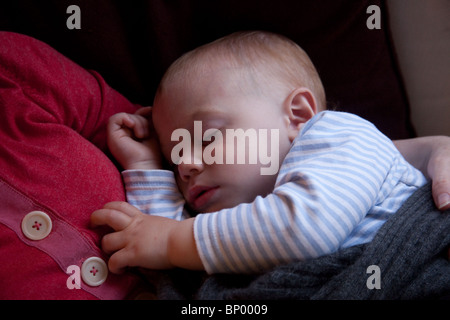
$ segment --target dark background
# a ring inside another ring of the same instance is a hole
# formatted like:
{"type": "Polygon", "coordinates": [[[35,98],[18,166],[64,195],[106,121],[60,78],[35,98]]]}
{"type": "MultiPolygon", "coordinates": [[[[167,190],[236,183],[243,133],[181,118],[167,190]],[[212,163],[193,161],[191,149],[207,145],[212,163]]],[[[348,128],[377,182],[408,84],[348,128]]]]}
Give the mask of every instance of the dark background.
{"type": "Polygon", "coordinates": [[[47,43],[85,68],[98,71],[110,85],[133,102],[151,106],[156,88],[163,73],[170,64],[183,53],[197,46],[238,30],[262,29],[283,34],[294,40],[307,51],[317,68],[324,84],[329,107],[338,110],[353,112],[373,122],[382,131],[392,139],[407,138],[415,135],[409,119],[409,108],[390,35],[386,5],[382,0],[227,0],[151,0],[147,1],[77,0],[45,0],[41,1],[18,0],[0,4],[0,30],[17,32],[32,36],[47,43]],[[374,4],[380,6],[382,21],[381,30],[370,30],[365,26],[370,14],[366,13],[367,7],[374,4]],[[81,29],[68,30],[65,22],[71,14],[66,13],[68,5],[78,5],[81,10],[81,29]]]}

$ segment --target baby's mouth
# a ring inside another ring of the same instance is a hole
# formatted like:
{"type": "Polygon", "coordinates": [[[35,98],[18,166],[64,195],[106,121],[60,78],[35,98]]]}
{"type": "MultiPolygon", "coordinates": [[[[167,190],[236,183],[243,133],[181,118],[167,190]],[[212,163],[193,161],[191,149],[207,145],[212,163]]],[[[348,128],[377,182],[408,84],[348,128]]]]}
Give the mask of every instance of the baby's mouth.
{"type": "Polygon", "coordinates": [[[188,201],[190,205],[193,209],[197,211],[205,206],[210,200],[214,195],[219,188],[219,186],[209,187],[211,186],[194,186],[189,189],[188,194],[188,201]]]}

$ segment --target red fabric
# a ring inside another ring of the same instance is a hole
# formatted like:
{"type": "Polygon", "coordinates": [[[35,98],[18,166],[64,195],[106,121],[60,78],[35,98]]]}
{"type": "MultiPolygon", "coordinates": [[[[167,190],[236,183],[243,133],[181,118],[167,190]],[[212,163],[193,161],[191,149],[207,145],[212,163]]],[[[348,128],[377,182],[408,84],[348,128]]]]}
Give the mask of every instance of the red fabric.
{"type": "MultiPolygon", "coordinates": [[[[40,41],[21,35],[0,31],[0,180],[4,188],[9,188],[19,195],[17,199],[9,197],[13,209],[9,210],[0,207],[0,216],[14,213],[17,220],[27,213],[25,207],[29,205],[47,210],[57,222],[53,232],[64,231],[65,224],[80,234],[80,240],[99,253],[100,229],[91,229],[89,225],[89,215],[109,201],[124,200],[124,192],[119,171],[105,154],[106,149],[105,128],[107,119],[113,114],[121,111],[134,112],[137,107],[107,85],[96,72],[85,70],[40,41]]],[[[77,250],[76,240],[71,247],[63,247],[58,243],[52,243],[44,249],[40,247],[39,241],[34,241],[32,246],[24,241],[18,225],[9,226],[0,222],[0,299],[93,299],[99,297],[84,290],[69,290],[66,285],[68,274],[51,256],[64,252],[69,258],[71,250],[77,250]]],[[[112,298],[126,297],[130,288],[131,279],[126,275],[119,278],[112,276],[107,279],[116,290],[112,298]]],[[[6,198],[6,193],[2,192],[0,197],[6,198]]]]}

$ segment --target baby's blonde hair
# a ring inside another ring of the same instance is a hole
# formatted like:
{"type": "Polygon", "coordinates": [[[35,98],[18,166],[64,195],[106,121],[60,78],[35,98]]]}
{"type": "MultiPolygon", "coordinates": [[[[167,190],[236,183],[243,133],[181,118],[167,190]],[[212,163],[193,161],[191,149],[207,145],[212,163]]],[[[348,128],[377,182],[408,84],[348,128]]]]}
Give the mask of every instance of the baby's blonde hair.
{"type": "Polygon", "coordinates": [[[264,75],[265,81],[276,82],[290,90],[302,87],[306,87],[311,90],[317,101],[317,107],[319,111],[326,108],[325,92],[317,70],[304,50],[293,41],[283,36],[273,33],[262,31],[247,31],[234,33],[197,48],[185,54],[173,63],[162,78],[158,92],[159,94],[166,84],[174,79],[189,79],[189,75],[193,72],[199,75],[210,67],[212,63],[222,62],[241,69],[246,68],[254,72],[253,79],[260,80],[260,75],[264,75]]]}

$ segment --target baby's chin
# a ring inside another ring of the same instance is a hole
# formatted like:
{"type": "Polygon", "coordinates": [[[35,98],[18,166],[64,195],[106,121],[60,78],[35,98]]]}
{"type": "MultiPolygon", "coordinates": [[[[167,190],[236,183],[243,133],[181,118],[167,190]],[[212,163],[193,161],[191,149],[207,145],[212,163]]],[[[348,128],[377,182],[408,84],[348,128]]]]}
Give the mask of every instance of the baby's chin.
{"type": "Polygon", "coordinates": [[[246,203],[251,203],[254,201],[254,197],[253,199],[246,201],[242,201],[231,199],[229,201],[225,202],[224,203],[220,202],[213,203],[208,206],[204,208],[202,208],[201,212],[197,211],[192,208],[189,207],[188,210],[192,216],[194,216],[201,213],[211,213],[219,211],[224,209],[228,209],[233,208],[241,204],[246,203]]]}

